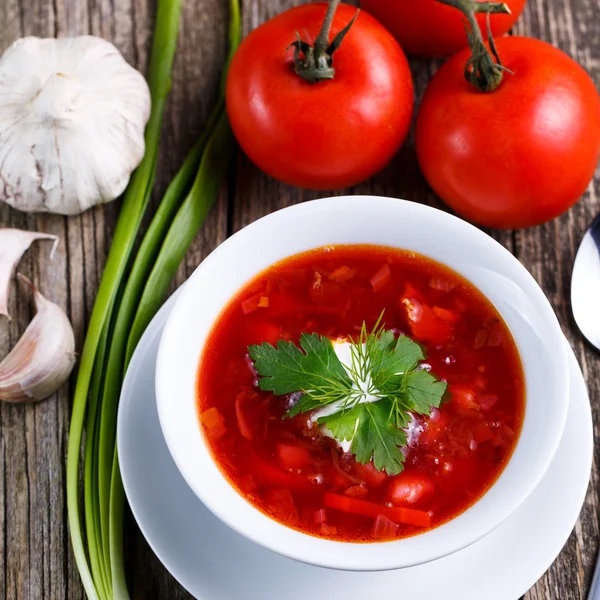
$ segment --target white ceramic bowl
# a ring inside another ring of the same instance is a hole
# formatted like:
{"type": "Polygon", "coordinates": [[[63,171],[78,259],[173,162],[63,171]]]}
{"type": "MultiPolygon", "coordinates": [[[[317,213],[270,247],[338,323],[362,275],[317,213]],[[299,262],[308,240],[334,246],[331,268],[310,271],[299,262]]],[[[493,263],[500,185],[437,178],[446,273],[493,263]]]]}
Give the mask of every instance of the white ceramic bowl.
{"type": "Polygon", "coordinates": [[[412,566],[442,557],[473,543],[501,524],[531,493],[547,469],[561,439],[568,408],[568,372],[564,339],[556,318],[544,294],[526,269],[503,247],[486,234],[458,218],[429,207],[405,201],[381,197],[355,196],[318,200],[286,208],[254,222],[224,242],[197,268],[178,297],[162,335],[157,361],[156,392],[160,422],[171,455],[188,484],[206,506],[233,529],[275,552],[307,563],[348,570],[383,570],[412,566]],[[280,259],[320,246],[354,243],[378,244],[412,250],[443,263],[469,279],[494,303],[514,335],[524,365],[527,398],[523,427],[514,454],[498,480],[480,500],[461,515],[438,528],[407,539],[383,543],[353,544],[320,539],[288,528],[264,515],[234,490],[213,461],[200,430],[196,409],[196,379],[200,357],[211,327],[233,295],[254,276],[280,259]]]}

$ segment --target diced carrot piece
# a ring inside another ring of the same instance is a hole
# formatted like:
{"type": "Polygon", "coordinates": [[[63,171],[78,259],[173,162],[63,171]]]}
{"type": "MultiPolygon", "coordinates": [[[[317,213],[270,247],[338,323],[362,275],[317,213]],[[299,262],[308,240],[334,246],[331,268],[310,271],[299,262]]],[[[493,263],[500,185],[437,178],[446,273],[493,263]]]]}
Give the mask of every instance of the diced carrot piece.
{"type": "Polygon", "coordinates": [[[324,503],[326,507],[338,510],[342,512],[368,517],[375,519],[385,508],[372,502],[332,493],[327,491],[324,495],[324,503]]]}
{"type": "Polygon", "coordinates": [[[298,469],[303,469],[312,463],[312,456],[309,450],[303,447],[289,444],[278,443],[276,446],[278,455],[283,465],[287,468],[298,469]]]}
{"type": "Polygon", "coordinates": [[[391,272],[389,264],[385,263],[375,274],[370,281],[372,288],[374,292],[378,292],[382,290],[391,280],[391,272]]]}
{"type": "Polygon", "coordinates": [[[269,307],[270,302],[269,297],[262,294],[257,294],[246,299],[242,302],[241,306],[243,314],[249,314],[253,312],[259,308],[265,308],[269,307]]]}
{"type": "Polygon", "coordinates": [[[432,310],[433,310],[434,314],[443,320],[452,323],[456,323],[459,317],[457,314],[448,309],[443,308],[438,306],[434,306],[432,310]]]}
{"type": "Polygon", "coordinates": [[[212,407],[201,413],[200,418],[201,422],[205,429],[207,436],[211,438],[212,441],[217,441],[223,437],[227,432],[225,422],[223,417],[216,407],[212,407]]]}
{"type": "Polygon", "coordinates": [[[382,514],[397,523],[419,526],[420,527],[429,527],[431,522],[431,518],[428,512],[400,507],[388,508],[372,502],[332,493],[327,491],[324,495],[324,501],[325,507],[339,510],[347,513],[359,515],[376,519],[378,515],[382,514]]]}
{"type": "Polygon", "coordinates": [[[352,269],[347,266],[341,266],[333,271],[329,276],[330,280],[331,280],[337,283],[344,283],[350,280],[355,277],[356,273],[356,269],[352,269]]]}

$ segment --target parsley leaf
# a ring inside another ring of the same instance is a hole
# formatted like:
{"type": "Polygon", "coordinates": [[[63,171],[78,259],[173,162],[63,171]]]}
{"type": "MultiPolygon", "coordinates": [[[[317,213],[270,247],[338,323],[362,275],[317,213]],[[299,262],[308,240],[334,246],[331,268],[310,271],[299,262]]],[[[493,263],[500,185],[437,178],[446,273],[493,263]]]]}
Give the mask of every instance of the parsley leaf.
{"type": "Polygon", "coordinates": [[[404,334],[396,339],[391,331],[384,331],[375,345],[371,362],[371,375],[375,388],[384,391],[388,386],[397,387],[403,376],[416,368],[419,362],[425,358],[422,347],[404,334]]]}
{"type": "Polygon", "coordinates": [[[402,471],[405,457],[401,449],[407,442],[406,434],[403,430],[398,428],[390,421],[391,402],[388,398],[380,401],[358,404],[349,410],[336,413],[319,419],[318,423],[326,426],[339,441],[352,441],[351,450],[358,462],[365,464],[373,460],[375,468],[379,470],[384,470],[391,475],[396,474],[402,471]]]}
{"type": "Polygon", "coordinates": [[[275,347],[266,342],[261,345],[249,346],[248,352],[260,377],[259,386],[262,390],[270,391],[277,395],[282,395],[301,391],[310,394],[314,398],[322,398],[328,403],[345,397],[352,385],[350,378],[334,351],[331,341],[327,338],[314,334],[302,334],[300,341],[301,349],[291,342],[280,340],[275,347]]]}
{"type": "Polygon", "coordinates": [[[358,340],[351,339],[351,365],[342,365],[329,339],[315,334],[302,334],[299,347],[289,341],[279,341],[275,347],[267,343],[251,346],[248,350],[259,376],[259,388],[280,395],[302,392],[302,396],[284,417],[291,417],[312,411],[322,406],[335,404],[329,415],[318,418],[318,424],[327,428],[338,441],[351,441],[351,450],[357,461],[366,464],[372,460],[376,468],[393,475],[402,471],[405,457],[402,450],[407,444],[406,429],[414,414],[429,415],[432,406],[439,407],[447,391],[447,384],[438,380],[430,372],[417,368],[425,356],[420,345],[404,335],[398,337],[380,325],[381,316],[372,332],[368,333],[364,322],[358,340]]]}
{"type": "Polygon", "coordinates": [[[438,380],[429,372],[422,370],[417,370],[408,374],[405,379],[406,391],[412,405],[412,410],[417,413],[423,415],[429,415],[432,406],[439,408],[440,405],[447,388],[447,384],[438,380]]]}
{"type": "Polygon", "coordinates": [[[331,415],[319,418],[318,423],[327,427],[338,441],[352,441],[355,435],[359,421],[362,417],[362,404],[359,404],[348,410],[342,410],[331,415]]]}

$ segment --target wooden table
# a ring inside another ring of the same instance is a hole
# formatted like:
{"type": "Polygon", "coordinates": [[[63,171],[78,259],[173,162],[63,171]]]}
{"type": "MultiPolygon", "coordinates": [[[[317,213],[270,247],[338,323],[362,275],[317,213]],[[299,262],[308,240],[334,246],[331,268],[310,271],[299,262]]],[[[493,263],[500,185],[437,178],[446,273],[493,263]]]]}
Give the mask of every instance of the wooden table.
{"type": "MultiPolygon", "coordinates": [[[[65,466],[73,381],[48,401],[29,406],[0,405],[0,530],[3,538],[0,547],[0,599],[76,599],[84,597],[69,544],[65,496],[65,466]]],[[[36,244],[19,266],[19,271],[32,278],[43,293],[63,307],[72,320],[80,350],[119,209],[117,202],[72,218],[27,215],[0,206],[0,225],[49,232],[60,236],[60,246],[53,261],[48,261],[48,246],[36,244]]],[[[165,121],[154,199],[155,203],[201,130],[215,98],[225,47],[227,4],[224,0],[185,0],[179,47],[173,77],[173,87],[165,121]]],[[[145,0],[4,0],[0,1],[0,51],[21,35],[69,36],[91,33],[113,41],[133,65],[145,71],[153,22],[154,2],[145,0]]],[[[600,182],[598,178],[577,206],[558,220],[528,231],[490,232],[530,270],[546,292],[579,359],[588,382],[596,423],[600,422],[600,356],[583,342],[574,324],[569,305],[569,284],[576,248],[588,223],[600,209],[600,182]]],[[[219,201],[178,272],[173,288],[181,284],[212,249],[241,227],[278,208],[319,196],[313,193],[281,185],[262,174],[240,153],[234,162],[219,201]]],[[[531,0],[516,28],[516,34],[534,36],[553,43],[576,58],[600,84],[600,5],[597,0],[531,0]]],[[[579,522],[555,564],[526,596],[527,600],[571,600],[585,598],[598,545],[600,472],[596,467],[579,522]]],[[[127,551],[133,598],[174,600],[190,598],[158,562],[130,519],[127,551]]],[[[410,139],[393,163],[377,178],[353,189],[352,192],[397,196],[441,207],[418,171],[413,145],[410,139]]],[[[14,322],[0,321],[0,357],[6,354],[33,315],[28,293],[14,286],[9,306],[14,322]]],[[[302,3],[298,0],[242,0],[245,33],[285,8],[302,3]]],[[[421,60],[411,61],[418,97],[437,64],[421,60]]]]}

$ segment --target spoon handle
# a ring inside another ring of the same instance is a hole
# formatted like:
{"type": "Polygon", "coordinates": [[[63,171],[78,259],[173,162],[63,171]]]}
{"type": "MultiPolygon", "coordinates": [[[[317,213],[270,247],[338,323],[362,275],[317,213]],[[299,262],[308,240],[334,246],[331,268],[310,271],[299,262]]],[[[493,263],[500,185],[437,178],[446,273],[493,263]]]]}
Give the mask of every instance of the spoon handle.
{"type": "Polygon", "coordinates": [[[588,597],[588,600],[600,600],[600,552],[597,558],[593,577],[588,597]]]}

